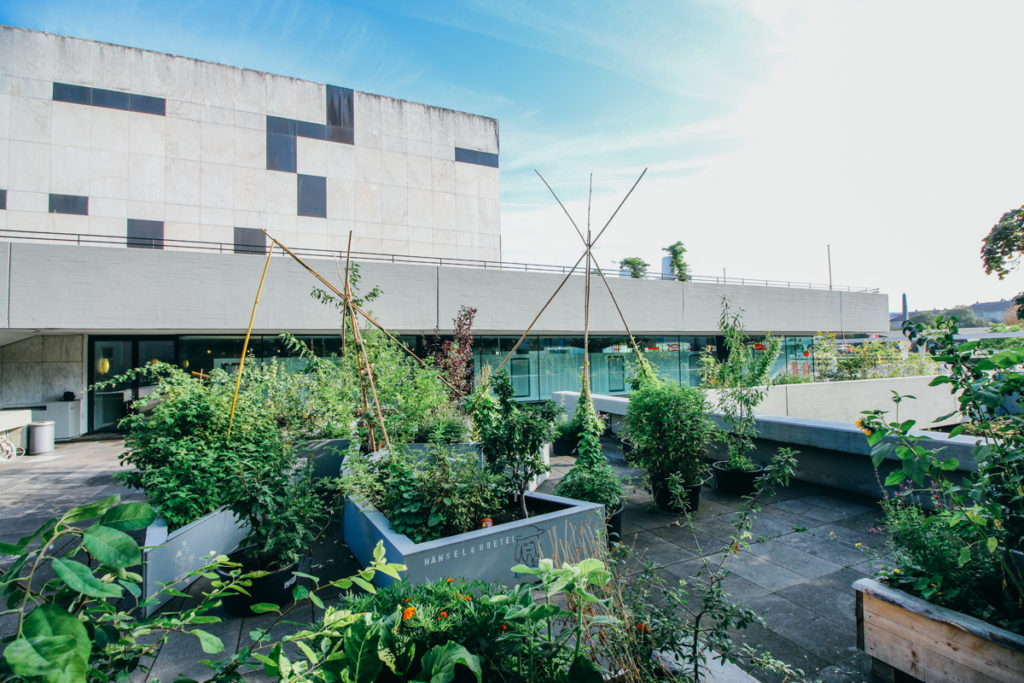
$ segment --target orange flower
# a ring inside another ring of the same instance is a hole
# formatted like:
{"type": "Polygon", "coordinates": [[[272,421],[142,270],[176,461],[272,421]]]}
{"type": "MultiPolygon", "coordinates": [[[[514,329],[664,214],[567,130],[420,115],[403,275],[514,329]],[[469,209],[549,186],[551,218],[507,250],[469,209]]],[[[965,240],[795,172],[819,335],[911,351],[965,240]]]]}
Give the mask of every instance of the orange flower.
{"type": "Polygon", "coordinates": [[[466,601],[471,601],[471,596],[468,596],[468,595],[464,597],[465,602],[466,601]]]}
{"type": "Polygon", "coordinates": [[[506,624],[502,624],[501,627],[502,630],[507,630],[507,626],[506,624]]]}
{"type": "Polygon", "coordinates": [[[441,612],[440,613],[439,618],[443,619],[448,617],[448,616],[447,612],[443,611],[441,612]]]}
{"type": "Polygon", "coordinates": [[[648,633],[650,632],[650,628],[644,623],[640,623],[636,625],[637,629],[643,633],[648,633]]]}
{"type": "Polygon", "coordinates": [[[411,618],[416,612],[415,607],[407,607],[403,612],[403,620],[407,620],[411,618]]]}
{"type": "Polygon", "coordinates": [[[410,601],[410,598],[405,598],[404,601],[407,605],[410,601]]]}
{"type": "Polygon", "coordinates": [[[449,584],[453,582],[454,580],[454,578],[448,578],[447,581],[449,584]]]}

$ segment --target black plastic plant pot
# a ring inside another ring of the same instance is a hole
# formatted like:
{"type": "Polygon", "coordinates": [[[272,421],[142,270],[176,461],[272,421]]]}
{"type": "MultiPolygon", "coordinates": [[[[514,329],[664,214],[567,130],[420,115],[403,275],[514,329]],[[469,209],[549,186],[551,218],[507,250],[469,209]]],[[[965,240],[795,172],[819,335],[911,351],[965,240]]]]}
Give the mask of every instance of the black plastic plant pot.
{"type": "Polygon", "coordinates": [[[666,479],[656,479],[651,481],[653,495],[656,506],[663,511],[685,513],[699,510],[700,493],[703,483],[684,485],[685,497],[682,507],[674,504],[671,492],[666,479]]]}
{"type": "Polygon", "coordinates": [[[556,438],[552,444],[553,455],[557,456],[567,456],[572,455],[575,449],[575,440],[570,436],[556,438]]]}
{"type": "Polygon", "coordinates": [[[719,461],[713,463],[716,484],[716,488],[722,493],[740,496],[750,495],[754,491],[757,480],[765,470],[761,465],[756,470],[737,470],[728,468],[728,461],[719,461]]]}
{"type": "MultiPolygon", "coordinates": [[[[285,567],[272,571],[265,576],[251,579],[251,586],[245,588],[249,595],[238,593],[227,595],[222,599],[224,609],[229,614],[236,617],[254,617],[251,606],[260,603],[272,603],[282,607],[292,602],[292,589],[298,580],[292,573],[298,569],[298,561],[285,567]]],[[[241,562],[243,573],[261,569],[253,559],[245,555],[240,551],[235,551],[228,556],[233,562],[241,562]]],[[[222,580],[230,580],[230,573],[218,567],[217,572],[222,580]]]]}
{"type": "Polygon", "coordinates": [[[606,519],[606,526],[609,548],[621,542],[622,538],[623,514],[625,507],[625,500],[621,501],[617,510],[606,519]]]}

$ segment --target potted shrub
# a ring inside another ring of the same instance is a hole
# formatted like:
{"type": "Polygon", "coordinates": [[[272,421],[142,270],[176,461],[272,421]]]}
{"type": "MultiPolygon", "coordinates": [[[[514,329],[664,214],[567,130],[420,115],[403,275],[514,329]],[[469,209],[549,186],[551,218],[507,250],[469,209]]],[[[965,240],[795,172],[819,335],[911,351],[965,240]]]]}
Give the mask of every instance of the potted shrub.
{"type": "MultiPolygon", "coordinates": [[[[858,423],[866,434],[876,468],[888,457],[900,460],[883,484],[900,488],[883,505],[892,561],[880,574],[881,583],[865,580],[854,585],[858,595],[858,644],[884,668],[931,680],[937,669],[949,680],[1017,680],[1024,667],[1024,580],[1018,562],[1024,547],[1024,415],[1020,411],[1024,376],[1018,369],[1024,360],[1024,348],[986,351],[978,342],[960,343],[956,321],[938,318],[934,332],[916,324],[904,324],[904,333],[911,341],[930,348],[936,361],[948,364],[949,374],[936,377],[931,385],[948,384],[960,403],[956,413],[965,421],[950,432],[953,437],[969,429],[979,438],[974,453],[978,466],[963,482],[951,481],[947,473],[956,469],[957,459],[941,457],[941,450],[925,446],[924,437],[913,434],[914,420],[888,419],[882,410],[866,411],[858,423]],[[895,644],[889,635],[891,628],[899,629],[901,637],[895,644]],[[934,510],[925,510],[921,502],[930,501],[934,510]]],[[[894,395],[897,412],[901,401],[911,397],[894,395]]]]}
{"type": "Polygon", "coordinates": [[[709,408],[703,389],[680,385],[658,378],[644,361],[632,382],[633,388],[625,418],[634,447],[634,460],[646,471],[656,503],[661,509],[679,511],[672,500],[670,481],[685,487],[687,491],[688,510],[697,510],[701,486],[707,478],[708,469],[704,462],[705,453],[714,433],[714,427],[708,417],[709,408]]]}
{"type": "Polygon", "coordinates": [[[564,497],[596,503],[603,505],[605,514],[609,544],[620,542],[622,535],[622,513],[624,509],[625,499],[623,484],[614,470],[606,461],[600,442],[599,433],[601,426],[597,415],[588,401],[588,410],[584,420],[584,426],[577,449],[578,456],[573,468],[561,479],[555,489],[557,494],[564,497]]]}
{"type": "MultiPolygon", "coordinates": [[[[329,519],[331,497],[322,495],[315,484],[313,464],[295,472],[291,458],[265,454],[264,459],[248,458],[239,461],[234,482],[235,492],[227,507],[248,524],[248,531],[237,550],[229,554],[229,559],[240,564],[243,573],[266,572],[252,579],[247,595],[239,593],[224,598],[224,607],[231,614],[238,616],[251,616],[251,606],[260,603],[286,604],[290,602],[291,588],[296,582],[295,572],[300,561],[329,519]]],[[[227,579],[230,572],[219,568],[222,578],[227,579]]]]}
{"type": "Polygon", "coordinates": [[[742,326],[742,311],[730,311],[728,301],[723,297],[720,324],[727,353],[726,359],[721,361],[711,354],[704,354],[701,359],[702,376],[706,385],[716,390],[718,395],[717,404],[722,413],[726,426],[720,437],[726,448],[729,459],[713,463],[717,488],[724,493],[746,496],[754,491],[756,480],[765,469],[750,457],[756,435],[754,410],[763,399],[771,380],[771,366],[779,354],[781,341],[767,333],[763,341],[753,344],[748,341],[742,326]]]}

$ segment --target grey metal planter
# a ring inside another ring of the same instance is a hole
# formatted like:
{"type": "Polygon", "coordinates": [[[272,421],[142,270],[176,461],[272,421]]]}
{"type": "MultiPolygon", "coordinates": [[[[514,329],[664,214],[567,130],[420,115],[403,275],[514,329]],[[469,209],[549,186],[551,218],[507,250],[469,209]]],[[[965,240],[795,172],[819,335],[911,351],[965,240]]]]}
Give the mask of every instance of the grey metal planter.
{"type": "MultiPolygon", "coordinates": [[[[143,546],[158,546],[142,550],[143,597],[157,595],[165,583],[183,591],[194,579],[182,580],[185,575],[204,566],[211,553],[226,555],[236,548],[248,530],[248,525],[237,520],[233,513],[226,510],[220,510],[208,514],[193,522],[170,533],[165,520],[160,517],[145,529],[143,546]]],[[[146,616],[153,614],[173,596],[158,594],[156,603],[145,609],[146,616]]]]}
{"type": "Polygon", "coordinates": [[[349,439],[324,439],[306,442],[299,447],[297,454],[298,458],[307,457],[312,461],[314,469],[314,478],[319,479],[340,476],[343,462],[351,443],[349,439]]]}
{"type": "MultiPolygon", "coordinates": [[[[447,445],[446,447],[457,453],[479,453],[481,466],[485,465],[483,456],[479,451],[479,444],[475,442],[467,442],[447,445]]],[[[418,458],[427,456],[432,444],[414,442],[403,446],[409,454],[418,458]]],[[[546,466],[550,466],[553,449],[552,443],[545,443],[541,449],[542,461],[546,466]]],[[[532,492],[549,477],[549,473],[545,472],[538,475],[531,481],[529,488],[532,492]]]]}
{"type": "MultiPolygon", "coordinates": [[[[511,567],[518,564],[535,565],[542,558],[571,561],[590,556],[606,541],[603,505],[532,492],[527,494],[527,500],[558,509],[525,519],[418,544],[391,529],[387,519],[372,506],[350,500],[346,504],[344,518],[344,540],[364,567],[372,560],[372,552],[378,541],[383,541],[388,561],[405,564],[409,568],[402,578],[415,584],[456,576],[508,585],[528,578],[511,572],[511,567]]],[[[392,578],[377,573],[373,581],[380,587],[392,583],[392,578]]]]}

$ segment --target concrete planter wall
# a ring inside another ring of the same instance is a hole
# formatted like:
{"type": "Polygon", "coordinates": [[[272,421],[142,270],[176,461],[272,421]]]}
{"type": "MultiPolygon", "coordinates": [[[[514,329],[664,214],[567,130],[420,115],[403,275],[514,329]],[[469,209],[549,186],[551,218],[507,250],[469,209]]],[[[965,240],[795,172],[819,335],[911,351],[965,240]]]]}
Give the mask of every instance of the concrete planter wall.
{"type": "MultiPolygon", "coordinates": [[[[159,518],[146,528],[142,545],[159,547],[144,549],[142,570],[143,582],[142,590],[145,597],[157,594],[166,583],[182,591],[192,580],[181,580],[185,575],[204,566],[211,552],[215,554],[227,554],[236,548],[247,532],[249,526],[239,522],[230,511],[220,510],[211,513],[187,525],[169,533],[166,521],[159,518]]],[[[146,609],[146,617],[155,612],[173,596],[159,595],[158,602],[146,609]]]]}
{"type": "MultiPolygon", "coordinates": [[[[415,584],[455,576],[509,585],[527,578],[510,571],[515,564],[536,565],[539,559],[576,560],[589,556],[604,543],[605,523],[603,506],[539,493],[527,493],[527,500],[556,509],[529,518],[419,544],[393,530],[385,517],[369,504],[347,501],[344,516],[344,541],[365,567],[372,559],[372,552],[378,541],[383,541],[388,561],[403,563],[409,568],[402,578],[415,584]]],[[[390,584],[394,580],[379,574],[373,580],[379,586],[390,584]]]]}
{"type": "Polygon", "coordinates": [[[931,603],[870,579],[861,579],[852,585],[856,592],[857,646],[873,658],[873,674],[889,682],[896,678],[896,672],[902,672],[927,683],[942,682],[987,681],[1013,682],[1020,681],[1024,667],[1024,637],[999,628],[975,618],[931,603]]]}
{"type": "Polygon", "coordinates": [[[297,448],[297,458],[311,458],[314,468],[314,479],[327,478],[340,476],[343,462],[351,443],[349,439],[325,439],[306,442],[297,448]]]}

